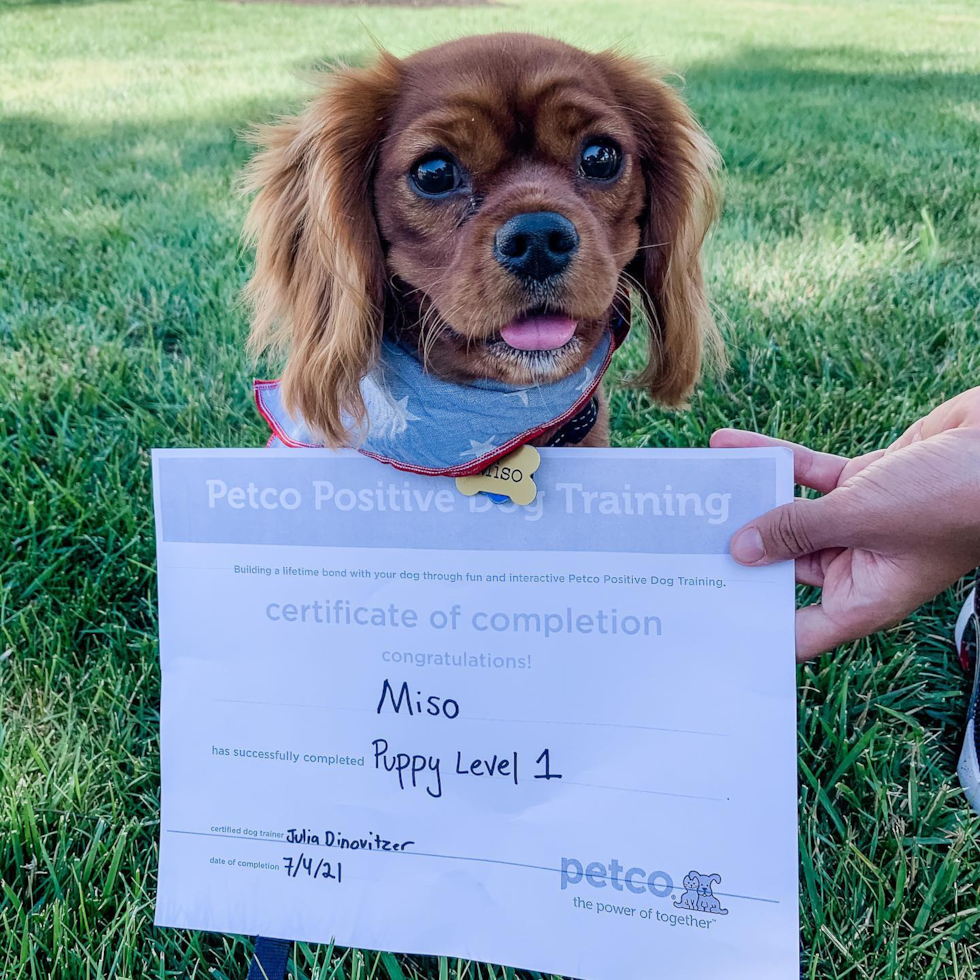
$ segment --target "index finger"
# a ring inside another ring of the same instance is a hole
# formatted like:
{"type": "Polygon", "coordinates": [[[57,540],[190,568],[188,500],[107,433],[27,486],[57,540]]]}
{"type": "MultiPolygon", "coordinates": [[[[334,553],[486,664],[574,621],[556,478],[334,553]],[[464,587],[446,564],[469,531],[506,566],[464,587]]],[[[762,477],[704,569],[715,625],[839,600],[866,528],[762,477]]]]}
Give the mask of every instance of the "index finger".
{"type": "Polygon", "coordinates": [[[718,448],[784,447],[792,450],[794,459],[794,478],[797,483],[826,494],[836,487],[843,471],[849,461],[847,457],[815,451],[801,445],[752,431],[724,428],[713,433],[710,439],[710,447],[718,448]]]}

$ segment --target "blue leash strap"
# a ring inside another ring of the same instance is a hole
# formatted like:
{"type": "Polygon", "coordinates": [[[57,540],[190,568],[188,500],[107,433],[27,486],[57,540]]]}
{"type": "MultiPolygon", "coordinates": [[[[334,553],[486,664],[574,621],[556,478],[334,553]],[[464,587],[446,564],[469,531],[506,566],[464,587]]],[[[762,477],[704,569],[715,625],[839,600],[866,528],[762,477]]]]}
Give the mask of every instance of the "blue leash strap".
{"type": "Polygon", "coordinates": [[[254,951],[246,980],[285,980],[287,968],[287,960],[291,944],[289,940],[265,937],[256,937],[254,951]]]}

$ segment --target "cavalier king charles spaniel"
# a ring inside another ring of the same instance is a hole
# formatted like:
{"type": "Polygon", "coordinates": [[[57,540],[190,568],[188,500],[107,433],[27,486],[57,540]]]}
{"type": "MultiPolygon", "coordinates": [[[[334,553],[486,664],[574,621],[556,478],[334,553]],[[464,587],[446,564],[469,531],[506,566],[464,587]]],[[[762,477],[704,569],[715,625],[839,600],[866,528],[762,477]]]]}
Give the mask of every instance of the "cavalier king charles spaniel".
{"type": "MultiPolygon", "coordinates": [[[[257,131],[259,150],[248,169],[245,187],[255,193],[246,231],[256,245],[256,264],[247,292],[254,311],[250,343],[254,353],[270,349],[287,355],[281,382],[282,403],[325,446],[357,445],[353,430],[365,423],[364,380],[376,366],[387,338],[417,358],[425,374],[464,387],[489,381],[523,390],[551,385],[584,370],[605,335],[620,338],[631,320],[645,322],[650,359],[634,381],[665,406],[682,404],[699,376],[704,351],[718,343],[699,264],[702,241],[717,212],[717,152],[677,93],[642,62],[618,53],[588,53],[555,40],[524,34],[501,34],[457,40],[399,59],[383,52],[369,68],[341,68],[324,76],[320,91],[301,114],[257,131]]],[[[608,445],[607,411],[601,399],[582,445],[608,445]]],[[[537,432],[533,444],[548,445],[557,426],[537,432]]]]}

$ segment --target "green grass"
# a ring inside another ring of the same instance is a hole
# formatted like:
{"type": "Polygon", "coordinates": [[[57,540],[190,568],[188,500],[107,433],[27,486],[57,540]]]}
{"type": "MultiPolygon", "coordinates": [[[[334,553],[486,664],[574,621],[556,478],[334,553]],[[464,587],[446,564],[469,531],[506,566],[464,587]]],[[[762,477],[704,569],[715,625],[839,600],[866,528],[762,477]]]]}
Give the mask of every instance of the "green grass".
{"type": "MultiPolygon", "coordinates": [[[[297,74],[322,60],[367,58],[372,34],[398,54],[466,32],[527,27],[594,47],[620,42],[682,71],[687,96],[722,150],[727,167],[727,211],[709,249],[709,276],[730,343],[731,371],[705,385],[688,413],[668,416],[632,393],[614,400],[616,444],[702,446],[713,427],[733,423],[849,453],[882,445],[926,408],[980,379],[980,8],[963,3],[773,2],[766,0],[524,0],[484,9],[338,9],[180,0],[0,3],[0,877],[0,974],[5,978],[243,977],[250,946],[246,940],[152,929],[158,802],[158,677],[149,471],[150,446],[258,445],[264,434],[251,406],[238,295],[249,265],[237,242],[243,211],[232,184],[248,152],[238,135],[245,125],[296,104],[305,89],[297,74]]],[[[953,777],[963,697],[947,640],[953,591],[884,636],[852,645],[800,671],[800,823],[805,978],[974,978],[980,959],[980,822],[966,809],[953,777]]],[[[296,973],[308,978],[497,978],[516,974],[478,965],[297,946],[296,973]]]]}

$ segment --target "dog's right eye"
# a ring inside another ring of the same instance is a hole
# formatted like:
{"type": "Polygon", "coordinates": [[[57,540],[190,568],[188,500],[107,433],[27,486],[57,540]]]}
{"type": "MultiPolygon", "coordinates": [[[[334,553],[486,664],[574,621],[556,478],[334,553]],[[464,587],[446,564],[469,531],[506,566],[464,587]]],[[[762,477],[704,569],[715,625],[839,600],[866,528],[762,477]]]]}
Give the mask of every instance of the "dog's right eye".
{"type": "Polygon", "coordinates": [[[459,170],[455,162],[449,157],[443,154],[431,154],[418,161],[412,168],[410,174],[412,182],[421,193],[428,196],[440,196],[448,193],[460,186],[461,180],[459,170]]]}

